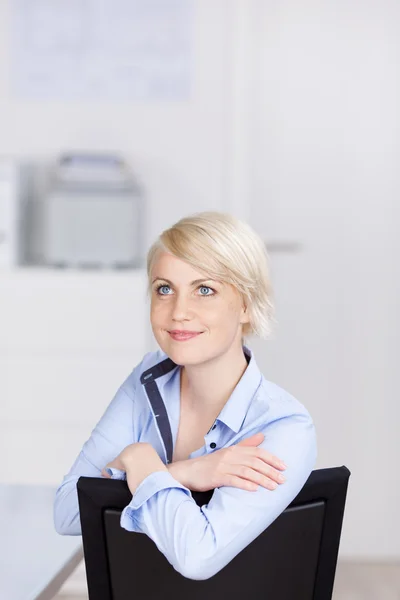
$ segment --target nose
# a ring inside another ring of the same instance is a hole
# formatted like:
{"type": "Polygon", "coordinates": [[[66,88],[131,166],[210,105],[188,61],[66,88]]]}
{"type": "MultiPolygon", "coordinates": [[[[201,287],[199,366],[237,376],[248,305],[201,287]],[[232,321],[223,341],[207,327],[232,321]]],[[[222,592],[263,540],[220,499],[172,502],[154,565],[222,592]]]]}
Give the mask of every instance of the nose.
{"type": "Polygon", "coordinates": [[[176,294],[173,302],[172,311],[172,318],[174,321],[178,321],[190,319],[190,301],[186,295],[182,294],[176,294]]]}

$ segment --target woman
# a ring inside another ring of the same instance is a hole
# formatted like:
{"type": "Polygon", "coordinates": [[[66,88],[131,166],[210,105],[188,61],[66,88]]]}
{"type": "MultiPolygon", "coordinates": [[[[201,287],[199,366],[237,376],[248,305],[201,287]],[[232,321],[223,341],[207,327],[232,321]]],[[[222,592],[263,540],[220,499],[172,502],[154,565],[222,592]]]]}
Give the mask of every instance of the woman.
{"type": "Polygon", "coordinates": [[[247,224],[226,213],[204,212],[184,218],[162,233],[150,249],[147,258],[148,290],[151,300],[150,319],[153,332],[160,349],[146,354],[121,386],[57,490],[54,507],[55,528],[60,534],[81,535],[76,485],[79,476],[107,477],[126,479],[133,498],[121,514],[121,526],[128,530],[147,534],[178,572],[191,579],[207,579],[220,570],[275,520],[298,494],[314,468],[317,454],[314,424],[305,407],[289,393],[263,377],[249,347],[244,343],[246,334],[268,337],[274,317],[267,256],[263,242],[247,224]],[[190,491],[214,489],[213,496],[207,505],[197,506],[190,491]]]}

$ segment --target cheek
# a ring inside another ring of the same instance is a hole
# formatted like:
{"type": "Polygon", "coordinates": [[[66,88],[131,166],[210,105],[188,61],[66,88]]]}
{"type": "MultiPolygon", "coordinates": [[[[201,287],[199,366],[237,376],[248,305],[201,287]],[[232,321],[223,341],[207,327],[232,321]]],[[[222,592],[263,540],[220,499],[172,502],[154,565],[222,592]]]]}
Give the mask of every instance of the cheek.
{"type": "Polygon", "coordinates": [[[162,314],[162,312],[161,308],[158,304],[154,303],[152,303],[150,309],[150,317],[152,321],[156,321],[159,320],[162,314]]]}
{"type": "Polygon", "coordinates": [[[224,310],[221,316],[225,322],[228,321],[233,324],[237,323],[239,319],[239,311],[237,303],[234,301],[226,303],[224,310]]]}
{"type": "Polygon", "coordinates": [[[213,305],[208,307],[202,311],[202,314],[207,321],[216,325],[236,322],[237,316],[237,305],[233,302],[225,302],[221,303],[213,303],[213,305]]]}
{"type": "Polygon", "coordinates": [[[150,307],[150,319],[152,324],[162,327],[164,326],[166,321],[169,323],[170,319],[170,309],[167,302],[158,301],[154,301],[150,307]]]}

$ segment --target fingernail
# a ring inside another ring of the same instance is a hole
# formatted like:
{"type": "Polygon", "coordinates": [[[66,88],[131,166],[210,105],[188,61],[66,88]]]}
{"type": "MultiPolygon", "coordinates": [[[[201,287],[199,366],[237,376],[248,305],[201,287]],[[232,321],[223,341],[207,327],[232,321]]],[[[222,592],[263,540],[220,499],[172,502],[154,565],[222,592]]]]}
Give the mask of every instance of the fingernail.
{"type": "Polygon", "coordinates": [[[113,474],[112,475],[112,470],[109,468],[105,468],[104,470],[111,478],[113,474]]]}

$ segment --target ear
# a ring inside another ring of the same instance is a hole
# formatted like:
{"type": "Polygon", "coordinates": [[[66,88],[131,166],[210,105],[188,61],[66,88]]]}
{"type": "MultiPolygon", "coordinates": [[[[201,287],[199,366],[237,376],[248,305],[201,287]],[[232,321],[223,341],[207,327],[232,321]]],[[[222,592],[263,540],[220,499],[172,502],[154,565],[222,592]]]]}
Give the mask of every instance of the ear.
{"type": "Polygon", "coordinates": [[[241,319],[240,321],[242,324],[251,322],[250,321],[250,318],[248,308],[245,303],[244,303],[242,307],[241,315],[241,319]]]}

